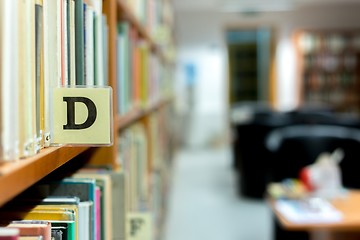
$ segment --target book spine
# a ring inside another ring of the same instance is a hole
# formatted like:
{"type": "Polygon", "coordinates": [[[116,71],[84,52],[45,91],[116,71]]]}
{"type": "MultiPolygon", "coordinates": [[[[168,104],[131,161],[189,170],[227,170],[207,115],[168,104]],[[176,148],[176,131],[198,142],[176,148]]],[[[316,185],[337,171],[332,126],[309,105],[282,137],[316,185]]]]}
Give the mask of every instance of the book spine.
{"type": "Polygon", "coordinates": [[[88,5],[87,4],[85,15],[86,15],[84,23],[85,23],[85,73],[86,71],[85,78],[85,85],[89,86],[93,86],[95,85],[94,78],[94,11],[92,7],[88,5]]]}
{"type": "Polygon", "coordinates": [[[69,77],[71,86],[75,86],[76,84],[76,49],[76,43],[75,30],[76,26],[75,21],[76,16],[75,13],[75,9],[76,1],[74,0],[70,0],[69,5],[69,40],[70,48],[69,46],[70,52],[69,56],[70,62],[70,67],[69,65],[70,72],[69,77]]]}
{"type": "Polygon", "coordinates": [[[0,103],[1,107],[0,112],[0,159],[6,161],[15,160],[19,158],[18,142],[19,138],[18,125],[18,112],[14,109],[18,109],[18,63],[18,6],[16,2],[10,1],[1,1],[0,6],[1,17],[0,24],[0,34],[2,37],[0,40],[0,60],[1,64],[0,69],[0,103]]]}
{"type": "Polygon", "coordinates": [[[103,63],[104,59],[103,39],[103,29],[104,25],[103,23],[104,19],[102,13],[102,1],[98,0],[96,0],[92,3],[94,3],[94,81],[95,85],[100,86],[105,86],[104,71],[104,67],[103,63]]]}
{"type": "Polygon", "coordinates": [[[37,153],[42,147],[42,125],[43,127],[42,120],[42,115],[43,93],[43,70],[42,65],[43,59],[42,61],[43,51],[43,8],[41,0],[36,0],[35,9],[35,113],[36,135],[35,148],[37,153]]]}
{"type": "Polygon", "coordinates": [[[76,51],[75,55],[76,63],[76,85],[84,85],[84,5],[83,0],[79,0],[75,1],[75,47],[76,51]]]}

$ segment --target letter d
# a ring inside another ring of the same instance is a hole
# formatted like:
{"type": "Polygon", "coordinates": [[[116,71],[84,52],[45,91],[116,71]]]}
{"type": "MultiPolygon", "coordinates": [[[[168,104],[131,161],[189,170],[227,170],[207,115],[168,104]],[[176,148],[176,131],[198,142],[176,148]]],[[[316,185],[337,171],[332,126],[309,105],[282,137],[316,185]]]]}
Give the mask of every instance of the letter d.
{"type": "Polygon", "coordinates": [[[84,97],[63,97],[63,102],[64,100],[67,104],[67,124],[63,125],[63,129],[72,130],[77,130],[89,128],[95,121],[97,117],[97,111],[96,106],[92,100],[88,98],[84,97]],[[83,103],[87,107],[88,113],[87,120],[80,124],[75,124],[75,102],[79,102],[83,103]]]}

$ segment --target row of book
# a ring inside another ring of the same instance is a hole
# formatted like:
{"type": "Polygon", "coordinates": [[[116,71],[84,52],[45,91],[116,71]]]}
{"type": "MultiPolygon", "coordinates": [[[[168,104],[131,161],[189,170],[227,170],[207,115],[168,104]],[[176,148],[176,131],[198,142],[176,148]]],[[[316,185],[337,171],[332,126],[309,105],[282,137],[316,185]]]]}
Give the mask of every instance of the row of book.
{"type": "Polygon", "coordinates": [[[107,86],[108,72],[108,49],[107,45],[108,29],[106,17],[102,12],[102,0],[87,0],[85,4],[82,0],[60,0],[56,1],[48,0],[5,0],[0,2],[0,110],[0,160],[12,160],[31,156],[37,153],[41,148],[51,145],[51,122],[50,115],[52,111],[51,103],[52,89],[61,86],[107,86]]]}
{"type": "Polygon", "coordinates": [[[320,54],[309,54],[304,57],[304,70],[307,71],[315,70],[327,72],[346,71],[352,72],[356,71],[356,69],[358,64],[358,60],[355,52],[349,52],[340,55],[328,54],[324,53],[320,54]]]}
{"type": "Polygon", "coordinates": [[[70,174],[68,170],[77,166],[75,162],[71,162],[69,166],[65,165],[57,172],[36,184],[11,201],[0,209],[0,239],[9,239],[94,240],[131,239],[141,239],[146,240],[157,239],[161,234],[161,226],[163,222],[169,178],[168,145],[170,141],[170,127],[163,123],[169,118],[165,110],[150,116],[147,124],[137,123],[120,134],[118,147],[119,155],[120,170],[112,170],[107,167],[91,166],[85,165],[70,174]],[[18,231],[9,231],[17,237],[1,238],[8,233],[10,228],[18,231]]]}
{"type": "Polygon", "coordinates": [[[143,108],[157,102],[167,96],[171,95],[172,89],[172,82],[170,76],[172,69],[171,67],[163,63],[159,56],[153,52],[148,42],[141,40],[136,30],[127,22],[120,22],[118,25],[117,50],[117,71],[118,113],[122,116],[134,108],[143,108]]]}
{"type": "Polygon", "coordinates": [[[107,167],[82,165],[81,161],[74,160],[63,166],[53,174],[47,177],[18,196],[0,209],[0,239],[32,239],[71,240],[75,239],[84,240],[141,239],[146,240],[159,239],[165,214],[166,200],[170,176],[171,141],[173,128],[170,124],[171,107],[160,110],[148,116],[147,121],[137,123],[124,130],[119,134],[118,147],[118,158],[119,170],[114,170],[107,167]]]}
{"type": "Polygon", "coordinates": [[[360,51],[360,33],[357,31],[352,31],[350,30],[345,32],[334,31],[322,32],[303,32],[299,37],[298,42],[300,49],[304,54],[317,53],[322,51],[326,51],[333,54],[338,54],[345,51],[349,50],[354,51],[360,51]]]}
{"type": "Polygon", "coordinates": [[[165,215],[166,205],[169,186],[171,163],[169,160],[173,156],[169,153],[172,152],[171,143],[172,136],[171,127],[168,123],[169,110],[164,110],[151,115],[146,123],[138,123],[123,131],[119,137],[119,146],[118,163],[121,167],[128,175],[126,184],[127,208],[129,212],[151,212],[152,224],[157,227],[153,229],[152,234],[158,240],[161,232],[165,215]]]}
{"type": "Polygon", "coordinates": [[[2,227],[15,228],[19,229],[19,236],[33,236],[41,235],[43,240],[49,239],[65,239],[69,240],[76,239],[82,240],[119,239],[125,239],[125,221],[126,213],[124,199],[125,179],[123,173],[108,170],[104,168],[82,168],[77,172],[63,179],[40,182],[0,209],[0,219],[2,227]]]}
{"type": "Polygon", "coordinates": [[[309,73],[304,76],[304,83],[306,87],[309,91],[336,90],[334,89],[343,90],[349,90],[354,89],[352,90],[356,91],[357,83],[357,75],[354,73],[341,72],[329,74],[320,72],[311,72],[313,73],[309,73]]]}
{"type": "Polygon", "coordinates": [[[170,28],[173,24],[174,21],[172,12],[171,1],[167,0],[125,0],[127,7],[128,5],[135,16],[145,28],[147,30],[151,37],[157,40],[160,39],[164,31],[163,28],[170,28]]]}

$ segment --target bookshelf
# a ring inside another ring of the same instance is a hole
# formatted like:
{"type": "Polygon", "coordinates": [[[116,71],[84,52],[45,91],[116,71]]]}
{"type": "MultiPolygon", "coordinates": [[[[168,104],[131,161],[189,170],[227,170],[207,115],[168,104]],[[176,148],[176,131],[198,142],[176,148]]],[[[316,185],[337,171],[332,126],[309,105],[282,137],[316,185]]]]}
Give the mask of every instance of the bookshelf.
{"type": "Polygon", "coordinates": [[[1,194],[0,199],[0,205],[3,205],[17,195],[56,169],[88,149],[87,147],[51,147],[43,150],[38,154],[27,159],[15,162],[8,162],[0,164],[0,191],[7,194],[1,194]]]}
{"type": "MultiPolygon", "coordinates": [[[[119,56],[117,55],[118,41],[118,26],[120,22],[128,24],[137,37],[138,41],[146,44],[149,48],[148,58],[152,57],[158,59],[158,63],[161,74],[150,76],[144,74],[143,78],[166,78],[171,76],[171,69],[174,64],[165,54],[166,46],[157,42],[154,29],[143,21],[144,17],[138,16],[133,5],[140,4],[157,3],[160,9],[161,4],[168,6],[169,0],[154,1],[142,0],[135,1],[115,0],[102,0],[102,14],[106,17],[107,35],[106,41],[107,53],[107,63],[106,68],[108,85],[113,88],[113,104],[114,142],[111,147],[71,147],[67,146],[51,147],[44,147],[35,155],[12,161],[3,161],[0,154],[0,192],[0,208],[17,196],[51,174],[56,174],[57,169],[65,167],[75,159],[80,157],[87,164],[94,166],[108,166],[114,171],[124,170],[124,166],[118,160],[123,153],[119,148],[121,144],[123,132],[128,131],[138,125],[144,128],[144,136],[148,143],[145,157],[148,165],[147,170],[149,177],[153,172],[153,162],[159,161],[154,158],[161,158],[165,161],[171,160],[162,156],[158,157],[159,149],[167,145],[158,146],[158,143],[151,142],[160,139],[163,144],[167,142],[163,139],[171,139],[170,131],[164,132],[152,124],[157,121],[166,125],[170,119],[167,114],[172,107],[173,98],[169,89],[165,94],[161,91],[161,83],[155,85],[157,89],[150,94],[150,89],[155,88],[150,80],[144,91],[149,94],[142,105],[133,105],[125,112],[119,112],[117,107],[121,104],[118,89],[119,82],[118,77],[119,56]],[[157,98],[150,99],[153,95],[157,98]],[[166,69],[167,73],[162,74],[166,69]]],[[[169,78],[164,81],[168,89],[172,88],[169,78]]],[[[92,4],[93,0],[84,0],[84,4],[92,4]]],[[[68,168],[69,173],[77,170],[68,168]]],[[[173,28],[168,23],[167,28],[173,28]]],[[[170,156],[170,152],[163,155],[170,156]]],[[[2,115],[0,113],[0,124],[2,115]]],[[[129,81],[133,80],[130,76],[129,81]]]]}
{"type": "Polygon", "coordinates": [[[304,30],[300,31],[295,34],[295,44],[297,51],[299,66],[298,70],[299,84],[301,91],[301,102],[307,104],[319,103],[328,105],[334,108],[337,112],[351,114],[359,115],[360,111],[360,99],[358,93],[360,89],[360,57],[360,47],[359,43],[360,35],[360,30],[350,30],[304,30]]]}

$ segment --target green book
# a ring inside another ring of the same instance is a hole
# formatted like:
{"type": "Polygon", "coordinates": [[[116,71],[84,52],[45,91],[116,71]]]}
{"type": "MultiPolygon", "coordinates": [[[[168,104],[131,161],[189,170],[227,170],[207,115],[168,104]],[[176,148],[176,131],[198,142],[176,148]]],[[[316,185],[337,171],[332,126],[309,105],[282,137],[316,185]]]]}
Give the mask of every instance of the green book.
{"type": "Polygon", "coordinates": [[[35,109],[36,119],[36,138],[35,151],[38,152],[41,147],[42,134],[41,123],[41,100],[43,97],[43,89],[42,85],[43,83],[42,64],[41,62],[43,46],[43,40],[42,42],[43,36],[43,6],[39,4],[35,4],[35,97],[36,105],[35,109]]]}
{"type": "Polygon", "coordinates": [[[84,5],[83,0],[79,0],[75,1],[75,47],[76,51],[75,55],[76,63],[76,85],[84,85],[84,5]]]}
{"type": "Polygon", "coordinates": [[[63,239],[69,240],[76,239],[75,235],[75,222],[73,221],[64,221],[62,222],[51,222],[52,225],[51,230],[52,239],[58,239],[65,240],[63,239]]]}

